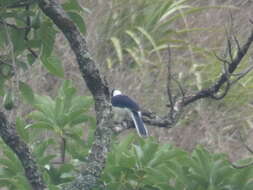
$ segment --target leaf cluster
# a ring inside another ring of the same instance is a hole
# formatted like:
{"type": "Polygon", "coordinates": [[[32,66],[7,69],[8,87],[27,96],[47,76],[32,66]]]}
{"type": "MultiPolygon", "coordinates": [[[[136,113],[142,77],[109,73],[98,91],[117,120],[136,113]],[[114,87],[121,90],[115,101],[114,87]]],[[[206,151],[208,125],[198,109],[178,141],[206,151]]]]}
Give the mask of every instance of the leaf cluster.
{"type": "MultiPolygon", "coordinates": [[[[64,70],[61,62],[58,56],[55,55],[54,50],[56,36],[59,31],[54,25],[52,21],[45,16],[39,8],[37,3],[35,1],[27,0],[22,1],[12,0],[0,0],[0,52],[1,50],[0,59],[0,96],[4,96],[8,88],[5,81],[10,79],[20,71],[27,71],[31,65],[42,63],[45,68],[52,74],[63,79],[64,75],[64,70]]],[[[84,9],[78,2],[77,0],[73,0],[64,2],[62,5],[68,15],[75,23],[81,32],[85,35],[86,27],[81,14],[88,11],[88,9],[84,9]]]]}
{"type": "Polygon", "coordinates": [[[233,168],[226,155],[222,154],[214,154],[209,152],[201,146],[196,147],[192,153],[185,152],[183,150],[167,144],[161,145],[151,138],[147,139],[138,139],[133,136],[129,136],[117,145],[115,145],[112,152],[108,156],[106,167],[103,173],[103,180],[106,185],[107,189],[113,190],[113,189],[148,190],[166,190],[170,189],[185,190],[234,190],[238,189],[245,190],[249,190],[253,188],[253,168],[249,167],[240,169],[233,168]]]}
{"type": "MultiPolygon", "coordinates": [[[[93,104],[93,99],[89,96],[80,96],[76,95],[76,90],[70,81],[64,81],[57,94],[54,98],[47,96],[39,95],[33,92],[31,88],[26,83],[20,82],[19,87],[24,101],[32,106],[34,109],[23,118],[18,117],[16,120],[16,128],[18,133],[25,142],[29,145],[47,184],[51,190],[58,189],[59,185],[66,183],[74,179],[74,174],[79,169],[75,169],[76,165],[86,161],[86,157],[93,141],[93,135],[95,128],[95,118],[90,115],[90,109],[93,104]],[[88,137],[84,141],[84,135],[88,137]]],[[[0,160],[0,187],[7,187],[10,189],[14,189],[27,190],[31,189],[27,180],[23,174],[24,172],[21,163],[14,153],[5,145],[1,142],[0,147],[3,155],[0,160]]]]}

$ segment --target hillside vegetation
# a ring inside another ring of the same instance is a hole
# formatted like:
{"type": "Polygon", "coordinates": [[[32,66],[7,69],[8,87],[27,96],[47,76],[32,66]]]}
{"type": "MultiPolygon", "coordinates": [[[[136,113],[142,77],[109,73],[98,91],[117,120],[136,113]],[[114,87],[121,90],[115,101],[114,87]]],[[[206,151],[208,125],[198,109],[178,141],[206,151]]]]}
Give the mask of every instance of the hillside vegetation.
{"type": "Polygon", "coordinates": [[[253,190],[253,169],[252,165],[253,143],[252,97],[253,79],[252,53],[253,7],[252,1],[212,0],[205,1],[199,0],[104,0],[60,0],[62,11],[56,0],[38,0],[39,4],[28,0],[0,0],[0,136],[0,186],[3,190],[58,189],[163,190],[253,190]],[[143,117],[151,137],[145,138],[138,137],[130,122],[117,124],[113,119],[113,113],[109,107],[110,89],[119,89],[137,101],[143,112],[143,117]],[[119,125],[121,130],[115,130],[119,125]]]}

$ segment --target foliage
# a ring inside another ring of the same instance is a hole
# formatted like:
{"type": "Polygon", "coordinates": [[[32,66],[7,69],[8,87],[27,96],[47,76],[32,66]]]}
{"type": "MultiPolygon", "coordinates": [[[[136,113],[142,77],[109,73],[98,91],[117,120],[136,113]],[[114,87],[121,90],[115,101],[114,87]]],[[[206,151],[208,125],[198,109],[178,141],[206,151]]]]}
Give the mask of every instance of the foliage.
{"type": "Polygon", "coordinates": [[[125,189],[133,190],[138,189],[166,190],[170,189],[183,190],[234,190],[238,189],[245,190],[249,190],[253,188],[253,167],[238,169],[233,168],[225,154],[212,154],[199,145],[192,153],[188,153],[171,145],[165,144],[164,145],[158,144],[153,138],[143,139],[137,138],[131,134],[118,144],[115,143],[113,150],[108,156],[106,167],[103,174],[103,179],[108,189],[112,190],[125,189]]]}
{"type": "Polygon", "coordinates": [[[0,187],[8,187],[9,190],[14,190],[18,189],[23,190],[29,190],[31,189],[29,184],[24,175],[22,174],[24,173],[23,168],[19,160],[13,152],[13,151],[8,148],[2,141],[0,141],[0,145],[3,155],[1,155],[0,164],[0,187]]]}
{"type": "MultiPolygon", "coordinates": [[[[170,0],[164,0],[152,1],[146,0],[130,1],[120,0],[122,1],[112,0],[110,11],[106,18],[106,25],[100,25],[100,34],[105,40],[105,46],[109,49],[115,50],[106,58],[109,69],[116,64],[128,63],[139,66],[143,64],[158,64],[163,62],[162,57],[163,51],[167,49],[169,44],[170,47],[184,48],[188,49],[187,41],[183,38],[178,37],[184,36],[190,31],[204,30],[200,28],[189,28],[179,29],[174,25],[179,21],[181,21],[184,16],[205,10],[208,7],[196,8],[189,5],[190,0],[182,0],[178,1],[170,0]],[[111,46],[109,45],[108,40],[111,40],[111,46]]],[[[101,51],[104,51],[104,46],[101,46],[101,51]]]]}
{"type": "MultiPolygon", "coordinates": [[[[34,110],[29,113],[25,118],[26,120],[18,117],[16,121],[16,128],[19,134],[24,141],[29,144],[32,150],[38,164],[50,189],[57,189],[57,185],[63,184],[72,180],[75,171],[74,166],[85,160],[93,140],[93,134],[95,127],[95,119],[89,115],[89,111],[93,103],[93,99],[89,96],[80,96],[76,95],[76,90],[70,81],[64,81],[55,98],[36,94],[32,90],[27,84],[20,82],[19,86],[23,99],[32,106],[34,110]],[[88,139],[85,143],[83,139],[84,124],[88,131],[88,139]],[[50,130],[52,135],[45,135],[45,133],[49,133],[50,130]],[[67,157],[69,161],[65,163],[65,157],[67,157]],[[26,123],[26,121],[32,120],[33,122],[26,123]],[[64,138],[64,145],[62,141],[64,138]],[[64,154],[66,150],[67,155],[64,154]]],[[[0,187],[6,186],[10,189],[30,190],[30,187],[23,173],[24,172],[19,160],[13,152],[5,145],[1,144],[0,146],[4,156],[0,160],[0,169],[0,187]]]]}
{"type": "MultiPolygon", "coordinates": [[[[55,55],[54,50],[56,35],[59,31],[55,27],[51,20],[46,17],[38,7],[37,3],[34,1],[0,0],[0,48],[1,52],[0,57],[0,95],[2,96],[9,91],[10,86],[6,85],[6,81],[12,78],[16,71],[16,75],[20,70],[26,70],[34,64],[42,63],[47,70],[52,74],[62,78],[64,77],[64,70],[60,59],[55,55]],[[24,4],[29,4],[26,6],[22,5],[24,4]]],[[[81,32],[85,34],[86,30],[87,29],[81,15],[89,10],[81,7],[77,0],[72,0],[64,2],[63,7],[69,16],[76,24],[79,28],[81,32]]]]}
{"type": "MultiPolygon", "coordinates": [[[[92,144],[95,127],[95,120],[90,111],[94,100],[89,96],[79,96],[76,89],[70,81],[64,81],[56,96],[52,97],[34,93],[33,89],[16,77],[19,71],[27,71],[36,64],[41,64],[50,73],[61,79],[66,77],[62,63],[54,51],[56,38],[58,31],[51,20],[44,15],[34,1],[0,0],[0,94],[3,98],[3,105],[6,110],[15,109],[15,101],[19,100],[21,95],[23,101],[30,105],[32,110],[28,115],[16,117],[16,129],[23,140],[29,145],[47,184],[50,190],[59,189],[59,186],[72,180],[80,162],[84,162],[92,144]],[[29,2],[29,6],[20,6],[22,2],[29,2]],[[18,89],[13,88],[14,82],[18,83],[18,89]],[[87,141],[82,137],[87,135],[87,141]]],[[[187,15],[204,10],[208,7],[195,8],[189,5],[190,0],[155,0],[111,0],[111,8],[98,25],[100,38],[102,42],[99,46],[98,54],[105,57],[101,60],[107,60],[108,69],[116,68],[125,64],[129,68],[142,68],[146,65],[160,66],[160,71],[164,69],[160,64],[165,61],[164,56],[168,47],[185,49],[202,56],[206,58],[205,64],[201,64],[199,60],[185,61],[187,65],[187,74],[192,73],[200,78],[192,88],[205,87],[213,83],[219,74],[222,66],[210,51],[193,45],[185,38],[189,32],[203,30],[199,28],[187,28],[179,29],[175,26],[187,15]]],[[[140,139],[133,136],[129,136],[118,144],[114,144],[113,150],[108,156],[106,167],[102,178],[108,189],[130,189],[160,190],[164,189],[191,190],[249,190],[253,188],[252,175],[252,167],[240,169],[234,169],[224,155],[211,153],[198,146],[191,154],[170,145],[161,145],[151,138],[147,139],[140,139]]],[[[6,187],[11,190],[27,190],[31,189],[25,177],[21,163],[14,153],[1,140],[0,145],[0,187],[6,187]]],[[[62,4],[69,17],[74,21],[81,32],[86,34],[86,25],[82,17],[86,13],[91,13],[88,9],[82,7],[77,0],[68,0],[62,4]]],[[[251,76],[240,81],[240,93],[237,88],[235,93],[226,99],[229,103],[234,102],[237,106],[250,97],[243,98],[238,96],[245,93],[253,85],[251,76]]],[[[179,81],[183,81],[185,85],[192,85],[194,80],[185,80],[187,76],[179,77],[181,70],[178,74],[179,81]]],[[[245,57],[241,70],[247,66],[249,57],[245,57]]]]}

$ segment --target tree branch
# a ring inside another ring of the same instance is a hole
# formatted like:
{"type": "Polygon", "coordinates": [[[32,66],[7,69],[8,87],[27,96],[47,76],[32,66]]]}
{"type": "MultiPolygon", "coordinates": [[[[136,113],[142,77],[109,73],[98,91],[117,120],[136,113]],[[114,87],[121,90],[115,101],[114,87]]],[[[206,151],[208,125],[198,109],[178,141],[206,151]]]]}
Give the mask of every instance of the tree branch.
{"type": "Polygon", "coordinates": [[[253,31],[252,29],[251,33],[246,42],[242,47],[237,49],[238,50],[236,55],[235,58],[232,58],[231,63],[230,62],[227,69],[228,75],[226,72],[223,73],[216,82],[215,84],[208,88],[201,90],[193,95],[187,97],[186,96],[182,106],[185,106],[196,101],[197,100],[204,98],[211,97],[220,90],[223,85],[228,82],[229,82],[229,79],[228,74],[231,74],[234,72],[240,63],[241,61],[248,51],[249,48],[253,41],[253,31]]]}
{"type": "Polygon", "coordinates": [[[77,179],[72,183],[65,189],[78,190],[82,189],[86,190],[94,188],[97,184],[101,173],[104,167],[106,156],[109,150],[113,132],[112,125],[113,127],[112,118],[112,114],[110,100],[110,91],[105,80],[102,78],[100,73],[88,50],[85,38],[80,32],[77,27],[73,22],[67,15],[60,5],[57,0],[39,0],[39,5],[44,14],[48,16],[63,33],[67,39],[72,49],[75,54],[79,68],[84,79],[88,87],[94,98],[95,102],[95,107],[97,123],[97,126],[94,137],[94,142],[91,151],[90,155],[88,157],[88,162],[87,166],[77,179]]]}
{"type": "Polygon", "coordinates": [[[253,66],[251,66],[242,72],[238,74],[234,75],[234,72],[238,66],[241,62],[243,58],[247,53],[249,48],[253,41],[253,29],[250,35],[244,45],[241,48],[238,41],[234,36],[234,38],[237,48],[237,54],[233,59],[232,52],[232,47],[230,39],[228,39],[228,51],[227,49],[229,55],[230,61],[228,61],[217,56],[216,55],[217,59],[224,63],[224,71],[215,83],[210,87],[199,91],[191,95],[185,95],[184,91],[178,81],[175,81],[179,87],[180,91],[181,91],[182,97],[173,103],[172,92],[170,88],[171,82],[173,78],[171,74],[170,62],[171,58],[170,51],[169,54],[168,70],[167,85],[167,93],[169,98],[170,106],[174,106],[173,107],[166,116],[162,117],[157,116],[156,114],[149,111],[143,110],[143,119],[145,123],[153,126],[160,127],[170,127],[177,122],[177,120],[180,115],[182,108],[200,99],[205,98],[211,98],[217,100],[224,98],[227,94],[231,86],[232,85],[242,78],[252,70],[253,70],[253,66]],[[224,85],[226,85],[224,91],[219,95],[217,95],[217,91],[218,93],[224,85]],[[236,75],[237,78],[230,82],[230,76],[236,75]]]}
{"type": "Polygon", "coordinates": [[[241,132],[239,130],[239,134],[240,140],[243,146],[252,154],[253,154],[253,150],[248,146],[242,136],[241,132]]]}
{"type": "Polygon", "coordinates": [[[144,122],[149,125],[154,126],[160,127],[162,128],[171,127],[174,123],[168,115],[164,116],[165,117],[160,117],[154,113],[146,110],[142,110],[142,117],[144,122]]]}
{"type": "MultiPolygon", "coordinates": [[[[105,102],[110,102],[110,92],[106,82],[101,76],[99,71],[88,50],[85,38],[80,32],[77,27],[74,23],[67,15],[63,9],[59,4],[57,0],[39,0],[39,5],[42,10],[55,24],[63,33],[67,39],[72,49],[76,56],[77,62],[79,66],[82,75],[86,83],[94,98],[96,103],[105,102]]],[[[100,106],[95,108],[99,108],[100,106]]]]}
{"type": "Polygon", "coordinates": [[[32,155],[29,150],[28,146],[21,140],[16,131],[15,127],[12,126],[6,119],[5,115],[1,112],[0,113],[0,135],[3,140],[15,153],[18,157],[22,164],[25,172],[25,174],[33,189],[34,190],[44,190],[46,186],[43,182],[42,177],[35,162],[32,155]]]}

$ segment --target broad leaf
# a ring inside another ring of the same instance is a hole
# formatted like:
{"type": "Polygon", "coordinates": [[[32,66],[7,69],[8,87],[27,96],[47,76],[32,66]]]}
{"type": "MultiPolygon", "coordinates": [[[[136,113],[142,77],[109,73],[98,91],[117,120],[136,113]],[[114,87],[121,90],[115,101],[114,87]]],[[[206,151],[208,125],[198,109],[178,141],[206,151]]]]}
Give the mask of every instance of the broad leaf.
{"type": "Polygon", "coordinates": [[[34,104],[34,95],[32,90],[26,83],[19,81],[19,89],[22,95],[22,96],[26,102],[30,104],[34,104]]]}
{"type": "Polygon", "coordinates": [[[64,72],[61,62],[57,57],[53,56],[49,57],[42,57],[42,62],[43,64],[47,69],[50,73],[61,78],[65,77],[64,76],[64,72]]]}

